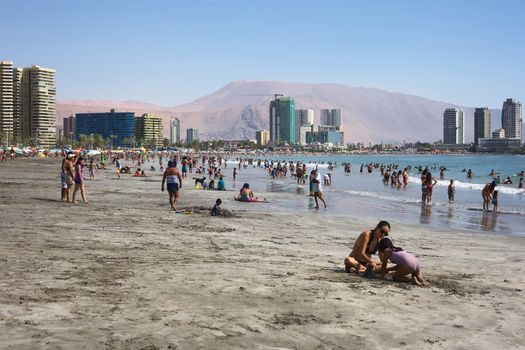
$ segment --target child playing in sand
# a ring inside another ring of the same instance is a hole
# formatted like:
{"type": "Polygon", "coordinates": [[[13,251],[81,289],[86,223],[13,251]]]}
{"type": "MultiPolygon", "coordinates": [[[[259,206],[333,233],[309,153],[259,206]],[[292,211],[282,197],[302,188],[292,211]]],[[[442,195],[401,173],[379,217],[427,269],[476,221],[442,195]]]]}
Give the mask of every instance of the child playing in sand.
{"type": "Polygon", "coordinates": [[[452,178],[448,187],[448,198],[449,202],[454,202],[455,200],[455,190],[454,181],[452,178]]]}
{"type": "Polygon", "coordinates": [[[493,208],[493,212],[497,212],[498,208],[498,192],[496,189],[493,193],[492,200],[493,208]]]}
{"type": "Polygon", "coordinates": [[[218,216],[222,215],[224,210],[220,208],[221,203],[222,205],[222,201],[219,197],[211,211],[211,216],[218,216]]]}
{"type": "Polygon", "coordinates": [[[381,274],[384,278],[385,274],[390,271],[394,271],[392,278],[394,281],[411,282],[419,286],[425,285],[425,281],[423,280],[418,259],[411,254],[398,247],[395,247],[390,239],[385,237],[378,242],[378,253],[382,263],[381,270],[381,274]],[[396,265],[392,267],[387,267],[388,259],[396,265]],[[406,275],[412,275],[409,277],[406,275]]]}

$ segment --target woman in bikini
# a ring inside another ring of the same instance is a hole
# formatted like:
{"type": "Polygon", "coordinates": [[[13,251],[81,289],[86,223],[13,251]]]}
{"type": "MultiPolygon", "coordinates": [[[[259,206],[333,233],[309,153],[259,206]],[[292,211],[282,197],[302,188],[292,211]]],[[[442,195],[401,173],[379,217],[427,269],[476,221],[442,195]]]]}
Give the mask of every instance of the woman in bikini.
{"type": "Polygon", "coordinates": [[[431,203],[432,201],[432,197],[433,187],[437,184],[437,180],[435,180],[430,172],[427,172],[425,179],[423,182],[422,186],[425,187],[426,191],[426,202],[422,202],[425,203],[431,203]]]}
{"type": "Polygon", "coordinates": [[[374,229],[366,230],[359,235],[355,242],[352,250],[349,256],[345,258],[344,263],[346,272],[364,272],[367,265],[373,266],[374,271],[380,272],[381,264],[372,260],[371,255],[376,253],[378,244],[381,239],[389,235],[390,225],[387,221],[380,221],[374,229]]]}

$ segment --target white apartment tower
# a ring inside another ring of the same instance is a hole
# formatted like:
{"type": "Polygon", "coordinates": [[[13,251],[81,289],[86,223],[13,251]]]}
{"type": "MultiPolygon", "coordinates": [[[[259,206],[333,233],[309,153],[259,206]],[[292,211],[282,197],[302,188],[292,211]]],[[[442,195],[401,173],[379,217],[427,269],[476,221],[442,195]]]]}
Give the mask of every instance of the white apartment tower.
{"type": "Polygon", "coordinates": [[[48,147],[53,147],[56,143],[56,97],[55,70],[45,68],[34,65],[23,69],[21,98],[22,96],[22,116],[21,120],[22,136],[23,140],[28,140],[37,146],[48,147]]]}
{"type": "Polygon", "coordinates": [[[180,119],[173,116],[170,122],[170,144],[180,143],[180,119]]]}
{"type": "Polygon", "coordinates": [[[13,62],[7,61],[0,61],[0,139],[3,139],[3,143],[7,144],[13,138],[13,62]]]}
{"type": "Polygon", "coordinates": [[[325,126],[330,126],[334,128],[335,130],[339,131],[341,130],[342,122],[342,110],[340,109],[321,109],[320,114],[320,125],[325,126]]]}
{"type": "Polygon", "coordinates": [[[509,98],[503,103],[502,112],[502,126],[505,130],[505,134],[507,138],[516,138],[521,140],[522,122],[522,108],[521,103],[510,98],[509,98]]]}
{"type": "Polygon", "coordinates": [[[464,144],[464,113],[463,109],[459,108],[450,108],[445,110],[443,116],[444,125],[443,132],[443,143],[452,145],[453,144],[464,144]]]}
{"type": "Polygon", "coordinates": [[[296,142],[300,144],[306,144],[306,136],[305,132],[301,132],[301,128],[305,128],[306,127],[310,128],[314,123],[314,109],[297,109],[295,112],[296,131],[295,132],[296,138],[296,142]]]}

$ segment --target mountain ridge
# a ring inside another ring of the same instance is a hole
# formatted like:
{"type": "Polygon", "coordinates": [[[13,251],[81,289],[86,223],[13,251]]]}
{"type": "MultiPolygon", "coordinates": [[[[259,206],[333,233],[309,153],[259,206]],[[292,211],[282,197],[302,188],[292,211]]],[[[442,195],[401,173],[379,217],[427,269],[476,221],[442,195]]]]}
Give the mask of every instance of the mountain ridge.
{"type": "MultiPolygon", "coordinates": [[[[381,142],[394,143],[420,141],[434,142],[442,139],[442,116],[445,108],[458,107],[465,110],[465,138],[467,142],[473,140],[473,107],[466,107],[441,101],[436,101],[425,97],[369,87],[354,87],[337,83],[299,83],[279,81],[237,80],[229,83],[215,91],[187,103],[166,107],[140,101],[83,100],[77,99],[57,102],[57,120],[73,113],[108,111],[112,108],[131,111],[137,114],[150,113],[163,117],[165,136],[169,135],[168,124],[170,117],[175,116],[181,118],[181,130],[191,127],[199,128],[204,139],[253,139],[256,129],[268,129],[268,104],[276,92],[295,97],[296,109],[314,108],[315,120],[319,122],[319,108],[341,108],[343,112],[343,127],[346,142],[381,142]]],[[[496,128],[499,117],[498,110],[492,110],[492,130],[496,128]]]]}

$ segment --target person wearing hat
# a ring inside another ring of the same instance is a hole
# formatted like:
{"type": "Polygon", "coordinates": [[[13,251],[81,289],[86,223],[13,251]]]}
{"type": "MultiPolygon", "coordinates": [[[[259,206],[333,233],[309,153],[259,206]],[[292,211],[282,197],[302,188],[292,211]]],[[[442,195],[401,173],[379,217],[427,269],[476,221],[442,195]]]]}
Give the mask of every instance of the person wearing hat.
{"type": "Polygon", "coordinates": [[[483,208],[484,212],[489,210],[489,205],[492,198],[492,196],[497,185],[496,181],[492,181],[491,183],[487,183],[484,187],[481,192],[483,200],[483,208]]]}
{"type": "Polygon", "coordinates": [[[61,174],[61,201],[70,202],[70,193],[72,186],[73,188],[75,174],[74,169],[74,160],[75,154],[72,152],[68,152],[62,161],[61,174]]]}

